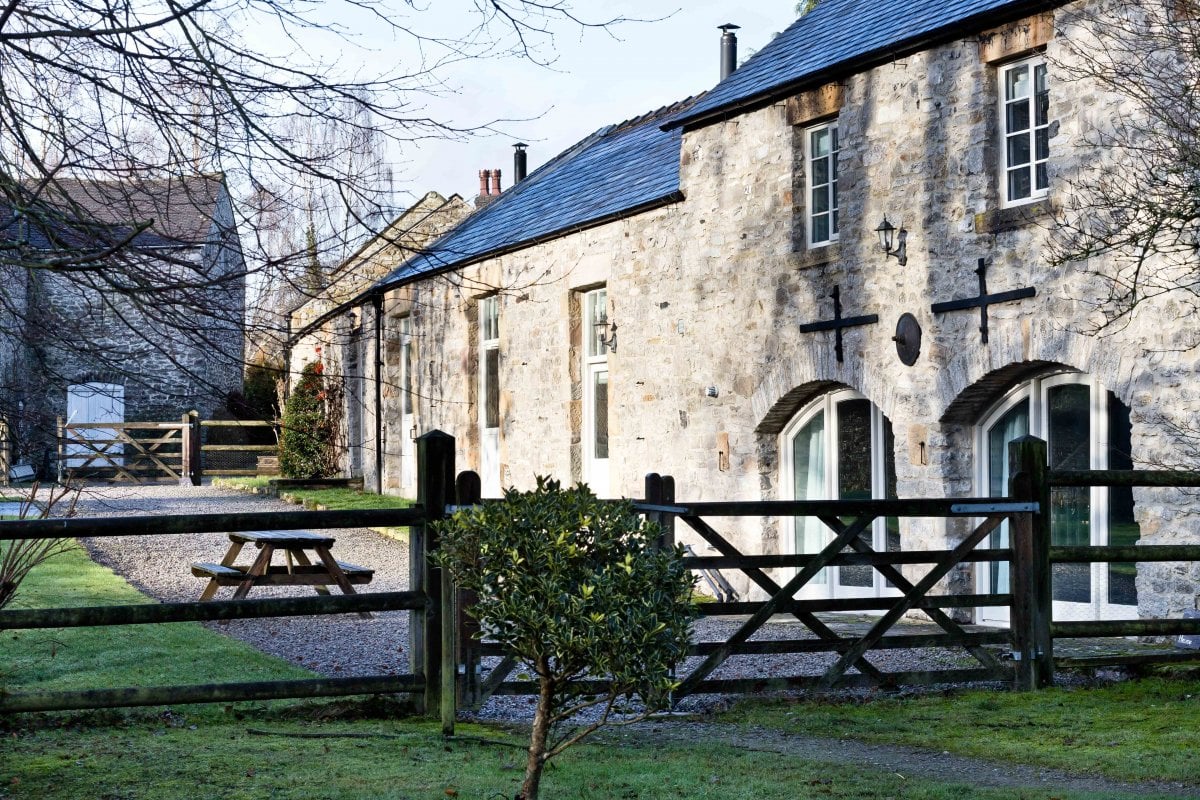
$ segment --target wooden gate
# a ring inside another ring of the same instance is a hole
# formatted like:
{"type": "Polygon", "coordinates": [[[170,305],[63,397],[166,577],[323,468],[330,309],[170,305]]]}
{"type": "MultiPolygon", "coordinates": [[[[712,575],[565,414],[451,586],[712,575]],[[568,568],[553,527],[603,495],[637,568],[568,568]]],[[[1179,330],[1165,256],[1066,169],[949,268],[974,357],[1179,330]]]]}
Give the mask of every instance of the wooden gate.
{"type": "MultiPolygon", "coordinates": [[[[1009,630],[969,630],[953,618],[947,609],[1013,604],[1012,594],[946,594],[933,591],[956,565],[975,562],[1014,561],[1014,549],[979,547],[1005,520],[1013,521],[1014,537],[1029,526],[1019,521],[1038,509],[1035,503],[1006,499],[721,502],[681,503],[674,500],[674,480],[654,474],[646,477],[646,497],[634,506],[664,528],[664,546],[673,546],[676,523],[685,524],[719,553],[714,556],[686,556],[683,561],[695,571],[739,571],[768,598],[762,601],[721,601],[700,603],[700,614],[743,619],[737,630],[722,641],[692,643],[689,662],[681,666],[675,699],[698,693],[733,693],[774,689],[822,689],[869,685],[904,685],[974,681],[1012,681],[1020,679],[1008,655],[1025,649],[1018,624],[1009,630]],[[831,540],[819,553],[806,555],[764,555],[743,553],[717,529],[715,519],[736,517],[816,517],[830,530],[831,540]],[[880,517],[919,517],[976,520],[973,529],[952,550],[877,552],[858,535],[880,517]],[[899,591],[896,596],[844,599],[796,599],[796,594],[826,567],[869,565],[899,591]],[[746,678],[719,679],[711,676],[732,656],[756,654],[786,655],[823,652],[837,655],[821,675],[773,673],[746,678]],[[869,652],[904,648],[962,648],[973,667],[886,673],[867,658],[869,652]],[[813,635],[805,638],[751,640],[774,615],[790,615],[813,635]],[[817,615],[823,612],[864,612],[877,615],[863,632],[840,633],[817,615]],[[941,630],[937,633],[899,634],[889,632],[910,611],[921,611],[941,630]],[[911,580],[901,569],[924,566],[923,574],[911,580]],[[767,570],[785,571],[791,576],[778,581],[767,570]]],[[[535,682],[506,680],[516,664],[494,643],[474,640],[477,628],[460,614],[461,694],[464,703],[477,706],[493,694],[537,694],[535,682]],[[482,667],[482,658],[502,657],[486,675],[482,667]]]]}

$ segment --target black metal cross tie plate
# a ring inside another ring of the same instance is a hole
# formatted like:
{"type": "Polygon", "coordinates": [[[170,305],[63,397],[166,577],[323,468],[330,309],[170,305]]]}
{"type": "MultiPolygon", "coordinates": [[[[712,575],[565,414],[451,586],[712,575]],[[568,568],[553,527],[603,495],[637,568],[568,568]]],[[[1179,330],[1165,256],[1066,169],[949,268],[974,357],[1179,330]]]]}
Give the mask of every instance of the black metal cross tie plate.
{"type": "Polygon", "coordinates": [[[803,324],[799,326],[800,332],[805,333],[829,330],[835,330],[835,352],[838,363],[843,361],[843,332],[845,328],[877,323],[879,319],[878,315],[874,314],[843,318],[840,297],[840,286],[835,286],[830,296],[834,302],[834,319],[803,324]]]}
{"type": "Polygon", "coordinates": [[[986,282],[986,263],[984,258],[980,258],[975,272],[978,276],[979,296],[974,298],[968,298],[932,304],[930,309],[935,313],[940,313],[978,307],[980,311],[980,330],[982,343],[988,344],[988,305],[1007,302],[1036,296],[1036,288],[1029,287],[992,294],[988,294],[986,282]]]}

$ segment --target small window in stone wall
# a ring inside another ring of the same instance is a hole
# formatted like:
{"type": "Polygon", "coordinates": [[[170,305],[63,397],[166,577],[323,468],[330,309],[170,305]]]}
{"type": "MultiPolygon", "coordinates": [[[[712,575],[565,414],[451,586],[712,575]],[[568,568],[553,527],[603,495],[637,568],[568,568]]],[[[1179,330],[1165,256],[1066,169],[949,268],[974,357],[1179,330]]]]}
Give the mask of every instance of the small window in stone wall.
{"type": "Polygon", "coordinates": [[[804,216],[807,232],[807,243],[809,247],[823,246],[837,241],[839,228],[838,179],[838,156],[839,152],[838,123],[834,121],[808,128],[805,133],[805,155],[806,189],[804,200],[806,208],[804,216]]]}
{"type": "Polygon", "coordinates": [[[1000,97],[1000,126],[1002,133],[1001,160],[1001,180],[1004,205],[1013,205],[1030,202],[1047,195],[1049,187],[1048,169],[1050,132],[1048,75],[1045,58],[1039,56],[1003,66],[999,71],[1000,97]]]}

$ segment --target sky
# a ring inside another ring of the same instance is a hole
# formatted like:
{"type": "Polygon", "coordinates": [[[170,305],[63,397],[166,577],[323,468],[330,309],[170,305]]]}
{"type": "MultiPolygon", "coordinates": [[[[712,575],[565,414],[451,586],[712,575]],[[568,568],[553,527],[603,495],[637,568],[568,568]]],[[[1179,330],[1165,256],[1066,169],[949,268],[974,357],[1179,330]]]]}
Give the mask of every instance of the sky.
{"type": "MultiPolygon", "coordinates": [[[[449,72],[447,93],[428,102],[429,113],[470,125],[505,118],[498,133],[461,142],[436,141],[399,155],[393,165],[397,205],[404,207],[431,190],[447,196],[455,192],[470,200],[478,193],[478,170],[501,168],[505,190],[512,184],[513,142],[527,142],[530,172],[589,134],[606,125],[632,118],[711,88],[719,79],[721,23],[739,24],[739,60],[743,60],[795,20],[795,0],[602,0],[579,0],[573,5],[581,15],[629,16],[657,21],[624,23],[609,30],[582,30],[561,24],[556,41],[549,68],[513,58],[466,62],[449,72]]],[[[437,0],[420,13],[431,15],[454,13],[454,3],[437,0]]]]}

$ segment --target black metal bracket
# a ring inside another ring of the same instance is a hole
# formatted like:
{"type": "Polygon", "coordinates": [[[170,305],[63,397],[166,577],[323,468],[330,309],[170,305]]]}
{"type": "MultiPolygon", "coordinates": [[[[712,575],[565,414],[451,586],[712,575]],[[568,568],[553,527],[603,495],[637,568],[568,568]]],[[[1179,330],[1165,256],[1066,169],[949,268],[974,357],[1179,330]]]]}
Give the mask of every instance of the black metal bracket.
{"type": "Polygon", "coordinates": [[[1036,288],[1029,287],[992,294],[988,293],[986,281],[986,262],[984,258],[979,258],[976,273],[978,277],[979,293],[978,297],[931,304],[932,313],[940,313],[978,307],[980,311],[980,331],[983,345],[988,343],[988,305],[1002,303],[1036,296],[1036,288]]]}
{"type": "Polygon", "coordinates": [[[837,361],[843,363],[843,332],[845,328],[877,323],[879,319],[878,315],[874,314],[843,318],[840,297],[840,286],[835,286],[830,296],[834,302],[834,319],[803,324],[799,326],[800,332],[805,333],[831,330],[835,330],[835,350],[837,361]]]}

